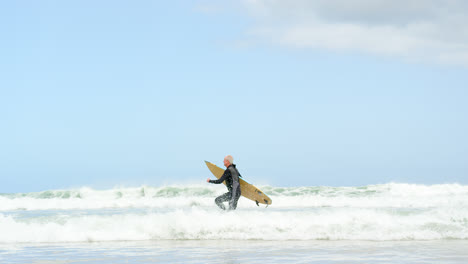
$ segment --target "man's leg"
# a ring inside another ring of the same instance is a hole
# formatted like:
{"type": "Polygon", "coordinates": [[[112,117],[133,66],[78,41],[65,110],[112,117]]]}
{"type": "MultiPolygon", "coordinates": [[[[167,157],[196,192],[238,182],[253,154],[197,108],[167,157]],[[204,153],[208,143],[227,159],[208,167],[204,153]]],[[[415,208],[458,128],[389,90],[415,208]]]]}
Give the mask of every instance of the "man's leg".
{"type": "Polygon", "coordinates": [[[226,209],[223,203],[223,202],[230,201],[231,197],[231,195],[228,191],[228,193],[226,193],[220,196],[215,199],[215,202],[218,206],[219,207],[224,210],[226,209]]]}
{"type": "Polygon", "coordinates": [[[238,199],[239,199],[241,195],[240,188],[236,189],[238,190],[233,191],[234,195],[232,197],[229,201],[229,210],[235,210],[237,207],[238,199]]]}

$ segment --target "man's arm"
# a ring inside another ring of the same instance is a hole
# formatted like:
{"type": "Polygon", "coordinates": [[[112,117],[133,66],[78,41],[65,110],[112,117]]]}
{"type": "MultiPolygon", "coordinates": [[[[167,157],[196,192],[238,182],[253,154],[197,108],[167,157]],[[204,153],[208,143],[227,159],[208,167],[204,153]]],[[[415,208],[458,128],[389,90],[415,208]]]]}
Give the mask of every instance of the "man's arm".
{"type": "Polygon", "coordinates": [[[209,183],[219,184],[223,182],[223,180],[224,182],[226,178],[230,176],[230,172],[229,170],[225,170],[225,171],[221,177],[222,178],[220,178],[216,180],[209,180],[209,183]]]}

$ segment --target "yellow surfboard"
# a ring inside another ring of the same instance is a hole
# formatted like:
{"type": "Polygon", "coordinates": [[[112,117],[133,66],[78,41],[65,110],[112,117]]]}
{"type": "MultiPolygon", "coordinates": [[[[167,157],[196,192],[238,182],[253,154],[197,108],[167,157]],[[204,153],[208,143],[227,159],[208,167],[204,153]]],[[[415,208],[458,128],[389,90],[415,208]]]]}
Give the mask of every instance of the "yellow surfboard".
{"type": "MultiPolygon", "coordinates": [[[[259,203],[264,204],[270,205],[272,202],[272,200],[255,186],[246,182],[243,179],[239,178],[241,190],[241,195],[251,200],[255,201],[258,205],[259,203]]],[[[205,161],[205,162],[209,169],[213,174],[215,176],[219,179],[223,174],[225,170],[208,161],[205,161]]],[[[225,182],[222,183],[226,184],[225,182]]]]}

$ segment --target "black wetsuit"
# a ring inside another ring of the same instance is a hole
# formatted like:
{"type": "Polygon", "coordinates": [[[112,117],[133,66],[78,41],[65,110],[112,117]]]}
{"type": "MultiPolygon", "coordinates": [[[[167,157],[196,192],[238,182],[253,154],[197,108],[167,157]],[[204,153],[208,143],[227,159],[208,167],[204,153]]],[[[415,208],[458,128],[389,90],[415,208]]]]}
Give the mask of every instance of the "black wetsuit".
{"type": "Polygon", "coordinates": [[[237,169],[235,164],[230,164],[224,172],[222,176],[217,180],[210,180],[209,183],[219,184],[226,180],[226,185],[229,192],[222,195],[216,198],[215,202],[220,208],[224,210],[226,209],[223,202],[229,201],[229,210],[235,210],[237,206],[238,199],[240,198],[241,192],[239,180],[240,175],[237,169]]]}

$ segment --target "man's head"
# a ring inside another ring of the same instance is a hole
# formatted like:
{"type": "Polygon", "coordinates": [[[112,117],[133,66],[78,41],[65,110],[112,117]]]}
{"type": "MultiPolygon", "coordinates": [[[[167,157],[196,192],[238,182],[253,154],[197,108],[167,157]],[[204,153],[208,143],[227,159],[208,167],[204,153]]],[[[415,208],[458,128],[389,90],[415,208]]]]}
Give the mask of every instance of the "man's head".
{"type": "Polygon", "coordinates": [[[227,167],[231,165],[232,163],[233,165],[233,157],[231,155],[227,155],[224,159],[224,166],[227,167]]]}

